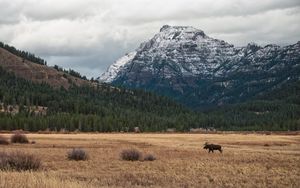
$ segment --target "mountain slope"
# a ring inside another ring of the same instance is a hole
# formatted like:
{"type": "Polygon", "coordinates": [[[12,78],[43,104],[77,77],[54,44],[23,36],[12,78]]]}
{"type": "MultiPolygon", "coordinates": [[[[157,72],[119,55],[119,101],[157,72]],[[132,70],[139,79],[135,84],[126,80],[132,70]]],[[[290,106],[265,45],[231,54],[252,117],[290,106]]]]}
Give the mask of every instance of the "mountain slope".
{"type": "Polygon", "coordinates": [[[132,131],[135,126],[139,127],[143,131],[155,131],[164,130],[169,127],[175,127],[179,130],[183,130],[183,128],[192,126],[197,118],[197,114],[180,106],[169,99],[141,91],[130,91],[109,86],[105,84],[100,85],[96,88],[89,86],[76,86],[74,85],[67,90],[62,88],[55,89],[47,84],[39,84],[17,77],[0,67],[0,130],[9,130],[22,129],[32,131],[44,130],[48,128],[52,130],[57,130],[64,129],[73,131],[76,129],[83,131],[132,131]],[[32,113],[32,109],[36,109],[41,107],[45,112],[40,114],[32,113]],[[14,115],[11,112],[15,111],[14,115]]]}
{"type": "Polygon", "coordinates": [[[13,73],[18,77],[23,78],[27,80],[30,80],[36,83],[46,83],[52,86],[57,88],[61,87],[68,88],[74,84],[78,86],[82,86],[90,83],[85,80],[83,80],[70,75],[63,72],[47,66],[42,64],[34,63],[26,59],[16,55],[1,47],[0,48],[0,66],[6,70],[13,73]]]}
{"type": "Polygon", "coordinates": [[[279,88],[283,84],[289,82],[294,82],[300,79],[300,42],[293,45],[282,47],[275,45],[269,45],[262,47],[252,43],[244,47],[237,48],[227,42],[209,37],[202,31],[191,27],[167,26],[163,26],[158,34],[157,34],[150,40],[141,44],[137,50],[125,58],[121,58],[121,63],[118,61],[114,64],[100,77],[100,81],[130,88],[137,88],[149,90],[163,95],[170,96],[186,105],[195,108],[201,108],[245,101],[269,91],[275,88],[279,88]]]}
{"type": "Polygon", "coordinates": [[[220,107],[205,112],[211,119],[210,123],[218,127],[222,127],[222,129],[235,130],[284,130],[300,130],[300,81],[296,82],[283,84],[281,88],[277,88],[263,95],[258,96],[251,100],[246,102],[230,105],[226,105],[220,108],[220,107]]]}
{"type": "Polygon", "coordinates": [[[196,113],[186,109],[167,99],[150,93],[139,91],[130,91],[116,88],[103,84],[96,88],[87,86],[83,87],[72,86],[67,90],[62,88],[55,89],[46,84],[39,84],[16,77],[11,73],[7,72],[0,67],[0,130],[11,130],[20,129],[34,131],[49,129],[52,130],[70,130],[111,132],[112,131],[132,131],[137,125],[143,131],[163,131],[169,128],[175,128],[179,131],[187,131],[191,128],[202,128],[213,127],[219,130],[300,130],[299,84],[290,86],[286,85],[281,89],[276,90],[277,95],[270,93],[274,98],[265,101],[264,96],[254,101],[227,106],[202,113],[196,113]],[[41,113],[32,113],[42,109],[41,113]],[[13,115],[10,111],[14,112],[19,111],[13,115]],[[290,99],[298,99],[298,102],[290,99]]]}
{"type": "Polygon", "coordinates": [[[0,130],[9,130],[22,129],[32,131],[44,130],[46,129],[57,130],[64,129],[73,131],[77,129],[83,131],[132,131],[134,127],[138,127],[143,131],[159,131],[167,129],[169,127],[175,127],[179,130],[183,130],[197,122],[198,115],[167,98],[156,95],[152,93],[142,91],[122,89],[105,84],[92,83],[70,75],[69,74],[41,64],[32,62],[13,54],[5,49],[0,48],[0,130]]]}

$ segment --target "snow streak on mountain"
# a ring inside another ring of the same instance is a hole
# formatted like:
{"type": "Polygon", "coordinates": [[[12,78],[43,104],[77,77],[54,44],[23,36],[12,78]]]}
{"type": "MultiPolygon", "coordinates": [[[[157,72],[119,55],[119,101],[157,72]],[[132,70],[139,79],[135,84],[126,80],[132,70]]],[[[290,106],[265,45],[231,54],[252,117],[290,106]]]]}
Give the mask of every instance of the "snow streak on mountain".
{"type": "Polygon", "coordinates": [[[208,36],[201,30],[192,27],[174,26],[165,25],[160,30],[151,40],[141,44],[137,50],[128,54],[109,67],[107,71],[99,79],[100,81],[131,88],[138,88],[153,91],[163,95],[169,96],[189,106],[196,108],[239,102],[252,98],[265,92],[279,87],[286,82],[292,82],[300,79],[300,41],[293,45],[282,47],[272,44],[263,47],[253,43],[251,43],[244,47],[237,47],[222,40],[215,39],[208,36]]]}

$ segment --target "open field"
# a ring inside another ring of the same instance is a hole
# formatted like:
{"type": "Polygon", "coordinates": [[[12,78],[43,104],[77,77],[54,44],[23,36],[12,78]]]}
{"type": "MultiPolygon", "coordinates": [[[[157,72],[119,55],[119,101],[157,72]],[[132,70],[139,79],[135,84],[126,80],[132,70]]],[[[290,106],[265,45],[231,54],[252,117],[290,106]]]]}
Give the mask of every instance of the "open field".
{"type": "MultiPolygon", "coordinates": [[[[27,134],[29,140],[35,140],[37,144],[20,144],[0,145],[0,151],[14,151],[19,150],[34,154],[41,158],[43,163],[43,169],[36,172],[0,172],[0,187],[31,187],[36,188],[83,187],[87,188],[92,187],[300,187],[300,135],[263,135],[249,134],[245,135],[239,134],[27,134]],[[148,161],[129,162],[120,160],[120,151],[129,148],[136,148],[145,153],[153,153],[158,160],[152,162],[148,161]],[[89,161],[69,161],[66,156],[67,152],[75,147],[79,147],[88,151],[90,157],[89,161]],[[203,144],[207,142],[221,144],[224,149],[222,155],[218,152],[208,154],[203,148],[203,144]]],[[[4,134],[8,139],[10,134],[4,134]]]]}

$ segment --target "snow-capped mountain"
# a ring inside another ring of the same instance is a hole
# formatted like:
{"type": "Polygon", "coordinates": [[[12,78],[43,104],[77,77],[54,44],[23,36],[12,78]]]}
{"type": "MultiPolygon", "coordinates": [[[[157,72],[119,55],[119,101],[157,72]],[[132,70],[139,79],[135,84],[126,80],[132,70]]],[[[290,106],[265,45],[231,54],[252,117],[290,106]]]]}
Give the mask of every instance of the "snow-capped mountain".
{"type": "Polygon", "coordinates": [[[248,99],[275,88],[284,83],[300,80],[300,42],[293,45],[282,47],[275,45],[260,46],[254,43],[251,43],[244,47],[237,47],[222,40],[215,39],[208,36],[201,30],[192,27],[172,26],[165,25],[160,30],[160,32],[147,42],[141,44],[137,50],[128,54],[117,61],[112,65],[108,69],[99,79],[101,81],[132,88],[139,88],[148,90],[172,97],[190,106],[194,107],[230,103],[241,101],[248,99]]]}

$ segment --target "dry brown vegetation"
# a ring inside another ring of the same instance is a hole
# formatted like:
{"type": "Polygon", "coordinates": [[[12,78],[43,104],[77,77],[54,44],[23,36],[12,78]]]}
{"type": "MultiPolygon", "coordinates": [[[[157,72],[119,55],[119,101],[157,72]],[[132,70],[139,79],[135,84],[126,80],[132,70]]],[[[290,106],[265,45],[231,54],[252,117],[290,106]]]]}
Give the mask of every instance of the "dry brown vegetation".
{"type": "Polygon", "coordinates": [[[11,136],[11,143],[18,143],[25,144],[29,143],[29,141],[26,135],[18,132],[14,134],[11,136]]]}
{"type": "Polygon", "coordinates": [[[121,155],[121,159],[123,160],[132,161],[137,161],[141,159],[142,155],[142,153],[136,149],[126,149],[122,151],[120,155],[121,155]]]}
{"type": "Polygon", "coordinates": [[[22,152],[16,151],[18,152],[12,152],[8,153],[4,152],[0,152],[0,170],[9,171],[35,171],[40,169],[41,167],[41,160],[34,155],[33,154],[29,154],[22,152]]]}
{"type": "MultiPolygon", "coordinates": [[[[4,171],[0,172],[0,187],[31,187],[35,188],[42,187],[48,188],[65,187],[189,187],[300,187],[300,135],[263,135],[249,134],[245,135],[237,134],[46,134],[27,134],[28,138],[36,140],[36,144],[20,145],[22,144],[1,145],[1,150],[6,152],[21,151],[33,154],[42,159],[43,169],[35,172],[26,172],[4,171]],[[158,159],[152,162],[142,161],[125,161],[120,159],[120,152],[128,148],[135,148],[145,154],[151,153],[158,159]],[[82,148],[89,153],[89,161],[73,161],[67,159],[66,152],[73,148],[82,148]],[[205,142],[220,144],[224,150],[222,154],[216,152],[209,154],[206,150],[202,149],[205,142]]],[[[11,136],[6,134],[5,138],[11,136]]]]}
{"type": "Polygon", "coordinates": [[[86,151],[82,149],[78,148],[73,148],[72,150],[68,152],[67,156],[69,160],[74,160],[78,161],[82,160],[85,161],[83,160],[88,160],[88,155],[86,151]]]}
{"type": "Polygon", "coordinates": [[[53,87],[58,88],[62,87],[61,86],[65,88],[68,88],[73,84],[80,86],[92,84],[88,82],[88,81],[77,78],[70,75],[66,75],[62,72],[60,72],[53,68],[44,65],[40,65],[24,59],[13,54],[6,50],[2,48],[0,48],[0,66],[4,68],[4,69],[14,73],[17,77],[23,78],[27,80],[31,80],[32,82],[39,83],[46,83],[53,87]]]}
{"type": "Polygon", "coordinates": [[[3,137],[5,136],[0,135],[0,145],[8,145],[9,143],[7,139],[8,138],[3,137]]]}

